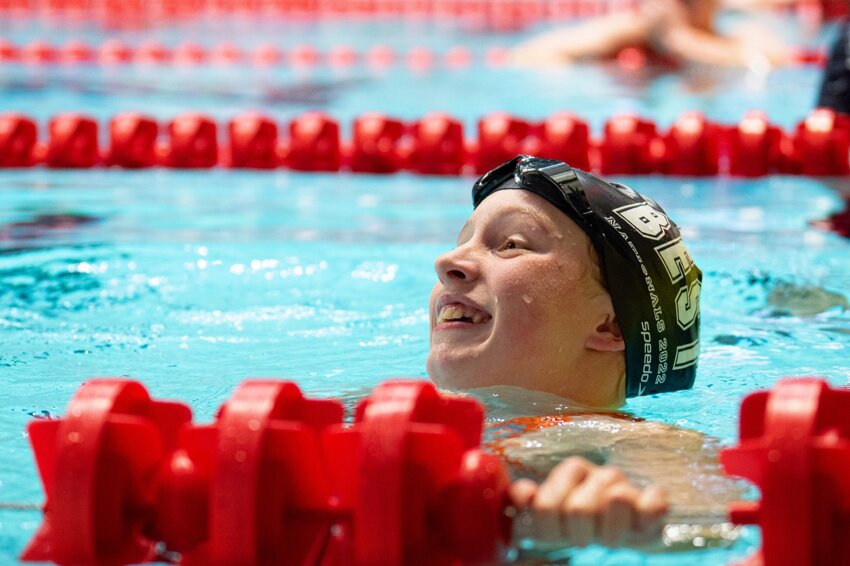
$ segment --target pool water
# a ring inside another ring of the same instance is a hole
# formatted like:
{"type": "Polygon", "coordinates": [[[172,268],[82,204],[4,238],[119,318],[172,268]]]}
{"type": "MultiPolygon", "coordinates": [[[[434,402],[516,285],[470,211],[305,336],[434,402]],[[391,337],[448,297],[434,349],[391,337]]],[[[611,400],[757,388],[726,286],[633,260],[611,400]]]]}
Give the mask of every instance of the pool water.
{"type": "MultiPolygon", "coordinates": [[[[386,377],[423,377],[428,344],[427,296],[434,281],[433,258],[450,247],[470,211],[469,178],[268,172],[144,170],[53,171],[0,169],[0,329],[3,347],[0,351],[0,502],[38,503],[43,498],[24,431],[30,419],[60,415],[79,383],[91,376],[131,376],[145,382],[153,396],[189,402],[198,421],[209,420],[237,383],[249,376],[277,376],[296,380],[307,394],[356,400],[386,377]]],[[[773,121],[788,129],[809,111],[819,79],[815,68],[795,68],[760,77],[734,70],[687,77],[586,66],[552,73],[486,68],[416,72],[397,67],[381,73],[360,66],[344,72],[212,68],[166,69],[0,66],[0,109],[24,111],[42,121],[63,110],[84,111],[104,120],[120,110],[143,110],[164,120],[189,109],[206,112],[222,122],[243,110],[259,108],[281,121],[306,109],[323,108],[347,125],[359,113],[377,109],[409,120],[440,109],[458,116],[470,128],[487,111],[505,110],[533,119],[564,108],[586,117],[596,132],[615,111],[633,110],[667,125],[683,110],[699,109],[713,119],[734,122],[749,108],[765,108],[773,121]]],[[[838,387],[850,383],[850,316],[840,305],[850,294],[850,241],[809,226],[842,206],[840,196],[821,180],[776,176],[757,180],[639,177],[618,179],[658,200],[683,229],[693,256],[704,272],[700,371],[694,390],[629,401],[627,410],[640,417],[698,430],[731,444],[735,440],[738,405],[746,392],[770,386],[785,375],[821,375],[838,387]],[[819,302],[812,315],[794,309],[799,296],[819,302]]],[[[758,544],[757,532],[749,531],[731,549],[652,555],[595,548],[572,552],[574,564],[721,564],[752,551],[758,544]]],[[[0,563],[12,563],[41,520],[38,512],[0,511],[0,563]]],[[[435,47],[465,42],[480,48],[516,38],[483,34],[472,39],[449,27],[414,38],[435,47]]],[[[379,31],[400,45],[414,40],[387,24],[353,31],[346,40],[367,48],[379,31]]],[[[7,32],[22,39],[44,31],[19,26],[7,32]]],[[[318,43],[332,44],[333,36],[320,33],[318,43]]]]}

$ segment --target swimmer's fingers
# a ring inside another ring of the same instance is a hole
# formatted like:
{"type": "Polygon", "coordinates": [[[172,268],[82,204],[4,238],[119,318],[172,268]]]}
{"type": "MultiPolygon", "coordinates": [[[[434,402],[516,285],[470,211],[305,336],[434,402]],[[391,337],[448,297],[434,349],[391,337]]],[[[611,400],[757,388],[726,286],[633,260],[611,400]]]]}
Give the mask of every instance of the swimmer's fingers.
{"type": "Polygon", "coordinates": [[[535,495],[538,489],[538,485],[534,481],[527,479],[519,479],[510,486],[510,498],[513,506],[518,509],[522,510],[531,506],[535,495]]]}
{"type": "MultiPolygon", "coordinates": [[[[607,493],[613,486],[628,483],[623,473],[616,468],[604,467],[594,467],[584,482],[575,489],[566,500],[563,507],[564,534],[571,545],[578,546],[585,546],[601,540],[603,524],[607,524],[611,528],[616,528],[619,523],[631,523],[631,515],[629,510],[626,517],[621,516],[625,513],[618,503],[612,511],[617,515],[603,521],[607,514],[609,503],[607,493]]],[[[613,538],[621,538],[619,533],[607,533],[613,538]]]]}
{"type": "Polygon", "coordinates": [[[615,468],[595,465],[581,457],[572,457],[559,464],[540,485],[530,480],[520,480],[512,484],[510,493],[513,504],[517,509],[526,512],[524,520],[517,522],[530,537],[541,543],[568,544],[572,546],[584,546],[594,543],[616,546],[627,544],[643,544],[657,540],[663,526],[668,506],[667,496],[663,489],[654,486],[641,490],[632,485],[621,471],[615,468]]]}
{"type": "Polygon", "coordinates": [[[577,457],[571,457],[562,462],[552,470],[546,479],[539,487],[532,502],[535,530],[535,538],[544,542],[551,542],[564,541],[564,509],[573,493],[583,484],[595,466],[583,458],[577,457]]]}
{"type": "Polygon", "coordinates": [[[645,544],[658,541],[669,505],[666,493],[661,487],[653,486],[641,490],[632,485],[620,470],[614,468],[598,467],[588,477],[586,482],[579,487],[565,504],[566,537],[572,545],[582,546],[595,542],[611,547],[627,544],[645,544]]]}
{"type": "Polygon", "coordinates": [[[665,523],[665,518],[669,508],[669,502],[667,494],[663,488],[652,485],[641,491],[636,503],[634,530],[631,537],[631,542],[638,544],[644,544],[656,541],[660,536],[665,523]]]}
{"type": "Polygon", "coordinates": [[[633,539],[636,527],[637,505],[642,492],[625,480],[611,484],[604,494],[604,505],[598,523],[598,541],[609,547],[617,547],[633,539]]]}

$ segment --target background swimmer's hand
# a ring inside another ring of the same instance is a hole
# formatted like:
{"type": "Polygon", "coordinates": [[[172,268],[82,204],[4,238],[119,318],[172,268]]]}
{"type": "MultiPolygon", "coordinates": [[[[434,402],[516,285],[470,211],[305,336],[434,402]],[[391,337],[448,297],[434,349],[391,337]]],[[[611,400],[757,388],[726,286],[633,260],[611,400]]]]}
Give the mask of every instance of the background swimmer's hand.
{"type": "Polygon", "coordinates": [[[754,71],[766,66],[767,70],[773,67],[787,66],[793,62],[793,51],[787,44],[769,30],[755,25],[743,25],[729,33],[732,37],[738,41],[744,54],[745,66],[754,71]]]}
{"type": "Polygon", "coordinates": [[[638,545],[653,542],[659,538],[668,506],[667,494],[656,485],[641,490],[631,484],[623,473],[617,468],[595,465],[582,457],[570,457],[554,468],[542,484],[525,479],[515,482],[511,488],[512,503],[521,513],[515,529],[521,538],[530,538],[540,543],[564,546],[584,546],[597,543],[613,547],[624,545],[638,545]]]}

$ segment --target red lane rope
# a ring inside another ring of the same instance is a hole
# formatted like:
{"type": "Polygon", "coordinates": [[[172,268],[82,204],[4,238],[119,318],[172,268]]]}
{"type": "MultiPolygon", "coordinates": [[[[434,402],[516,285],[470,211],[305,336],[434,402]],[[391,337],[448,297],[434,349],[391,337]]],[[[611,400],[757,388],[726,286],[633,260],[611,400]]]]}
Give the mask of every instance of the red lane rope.
{"type": "Polygon", "coordinates": [[[368,17],[407,17],[438,20],[477,20],[508,29],[539,21],[559,21],[601,14],[634,7],[637,0],[340,0],[47,0],[0,0],[0,11],[27,16],[122,21],[126,23],[140,23],[144,21],[167,21],[236,15],[323,18],[345,16],[368,17]]]}
{"type": "Polygon", "coordinates": [[[441,64],[447,67],[464,67],[472,65],[500,66],[507,62],[509,50],[499,47],[492,48],[483,53],[476,53],[463,46],[454,46],[442,51],[435,51],[425,47],[415,47],[408,50],[396,50],[386,45],[378,45],[366,50],[359,50],[347,45],[340,45],[327,50],[321,50],[307,44],[301,44],[285,50],[271,43],[265,43],[250,49],[244,49],[230,42],[225,42],[209,47],[193,42],[185,42],[171,48],[153,40],[132,46],[119,40],[108,40],[96,46],[74,39],[61,45],[39,40],[20,45],[0,38],[0,63],[17,63],[38,65],[53,64],[71,65],[82,64],[117,65],[127,64],[193,66],[212,64],[221,66],[252,64],[259,67],[280,66],[305,67],[327,66],[334,67],[349,67],[361,64],[377,67],[404,65],[414,68],[425,68],[441,64]]]}
{"type": "MultiPolygon", "coordinates": [[[[36,18],[51,21],[98,21],[121,27],[137,27],[161,23],[207,19],[226,20],[234,16],[259,18],[316,19],[352,18],[356,19],[401,18],[443,22],[460,21],[480,27],[501,31],[517,30],[538,22],[562,22],[636,7],[637,0],[0,0],[0,17],[28,19],[36,18]]],[[[792,12],[805,21],[815,23],[847,16],[850,10],[847,0],[799,0],[788,6],[777,6],[776,11],[792,12]]]]}
{"type": "MultiPolygon", "coordinates": [[[[329,18],[344,16],[363,18],[388,17],[408,17],[440,20],[473,20],[484,21],[497,28],[511,29],[539,21],[561,21],[606,13],[634,7],[637,0],[0,0],[0,12],[11,16],[44,17],[53,19],[104,20],[131,26],[153,21],[168,21],[215,17],[228,17],[233,15],[329,18]]],[[[799,0],[790,6],[801,18],[817,21],[848,16],[848,3],[844,0],[799,0]]]]}
{"type": "MultiPolygon", "coordinates": [[[[265,43],[251,49],[244,49],[231,42],[224,42],[208,47],[192,42],[185,42],[171,48],[153,40],[134,46],[116,39],[107,40],[96,46],[77,40],[71,40],[61,45],[42,40],[36,40],[22,45],[0,38],[0,63],[47,64],[94,64],[105,65],[144,64],[190,66],[210,64],[223,66],[251,64],[262,67],[274,66],[311,67],[321,66],[348,67],[364,63],[374,67],[386,67],[403,63],[416,70],[441,64],[447,67],[466,67],[472,65],[502,66],[508,62],[509,50],[502,47],[493,47],[479,54],[459,44],[440,52],[424,47],[415,47],[405,51],[398,51],[382,44],[362,51],[347,45],[340,45],[324,51],[308,44],[299,44],[286,51],[271,43],[265,43]]],[[[795,53],[794,64],[823,66],[826,62],[826,52],[801,49],[795,53]]],[[[623,57],[619,57],[620,63],[629,66],[623,57]]]]}
{"type": "Polygon", "coordinates": [[[46,496],[44,519],[20,557],[24,561],[98,565],[158,562],[165,554],[180,553],[180,564],[287,564],[315,566],[497,563],[510,541],[512,524],[506,512],[509,503],[507,471],[497,456],[483,452],[480,446],[484,416],[483,406],[473,399],[441,397],[431,383],[411,380],[385,381],[357,406],[354,422],[343,427],[344,407],[339,401],[306,398],[295,383],[271,379],[243,381],[217,413],[214,424],[194,424],[188,404],[153,399],[139,382],[119,379],[90,379],[76,392],[63,419],[31,421],[27,429],[46,496]]]}
{"type": "MultiPolygon", "coordinates": [[[[189,405],[152,398],[141,382],[118,378],[92,378],[78,389],[61,419],[35,419],[26,428],[46,497],[42,522],[19,558],[24,561],[98,565],[167,562],[186,564],[294,564],[315,566],[498,563],[524,531],[514,529],[519,510],[511,507],[508,472],[501,458],[481,448],[484,406],[470,398],[441,395],[431,383],[407,379],[384,382],[356,406],[353,423],[343,424],[344,408],[339,401],[307,398],[294,382],[272,379],[242,381],[209,424],[194,423],[189,405]]],[[[759,488],[759,499],[731,503],[728,508],[730,522],[761,527],[761,548],[744,563],[780,566],[850,563],[849,482],[846,463],[850,457],[850,391],[831,388],[822,377],[782,379],[769,390],[749,394],[740,405],[740,432],[737,444],[722,450],[718,459],[725,474],[748,479],[759,488]]]]}
{"type": "Polygon", "coordinates": [[[783,131],[759,111],[748,112],[737,124],[716,124],[697,112],[686,112],[664,131],[651,120],[628,114],[612,116],[599,135],[592,135],[586,121],[569,112],[558,112],[539,122],[499,112],[478,119],[475,138],[467,138],[460,119],[436,112],[410,123],[378,113],[363,114],[353,121],[350,140],[341,139],[339,122],[321,111],[301,114],[282,127],[261,113],[233,117],[222,129],[211,117],[196,113],[183,114],[162,125],[152,117],[137,113],[122,113],[109,120],[107,145],[100,145],[98,121],[91,117],[76,113],[60,114],[49,120],[45,139],[40,139],[36,120],[19,113],[0,114],[0,168],[18,168],[42,165],[52,168],[83,168],[102,167],[141,168],[153,166],[202,169],[216,167],[371,173],[393,173],[403,171],[421,174],[457,175],[482,173],[522,152],[562,160],[580,168],[614,175],[740,176],[755,177],[778,173],[817,176],[850,175],[850,116],[816,108],[791,131],[783,131]]]}

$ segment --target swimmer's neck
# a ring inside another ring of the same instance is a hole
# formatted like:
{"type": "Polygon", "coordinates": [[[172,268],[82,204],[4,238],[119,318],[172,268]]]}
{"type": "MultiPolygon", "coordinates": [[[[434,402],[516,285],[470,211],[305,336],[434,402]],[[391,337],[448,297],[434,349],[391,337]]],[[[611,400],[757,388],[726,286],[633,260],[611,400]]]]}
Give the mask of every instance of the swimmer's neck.
{"type": "Polygon", "coordinates": [[[584,404],[571,398],[545,391],[540,391],[519,386],[505,385],[498,385],[470,389],[463,391],[451,391],[450,394],[469,395],[478,399],[489,407],[498,406],[525,414],[532,414],[548,415],[566,413],[606,413],[618,410],[622,405],[601,406],[584,404]]]}

